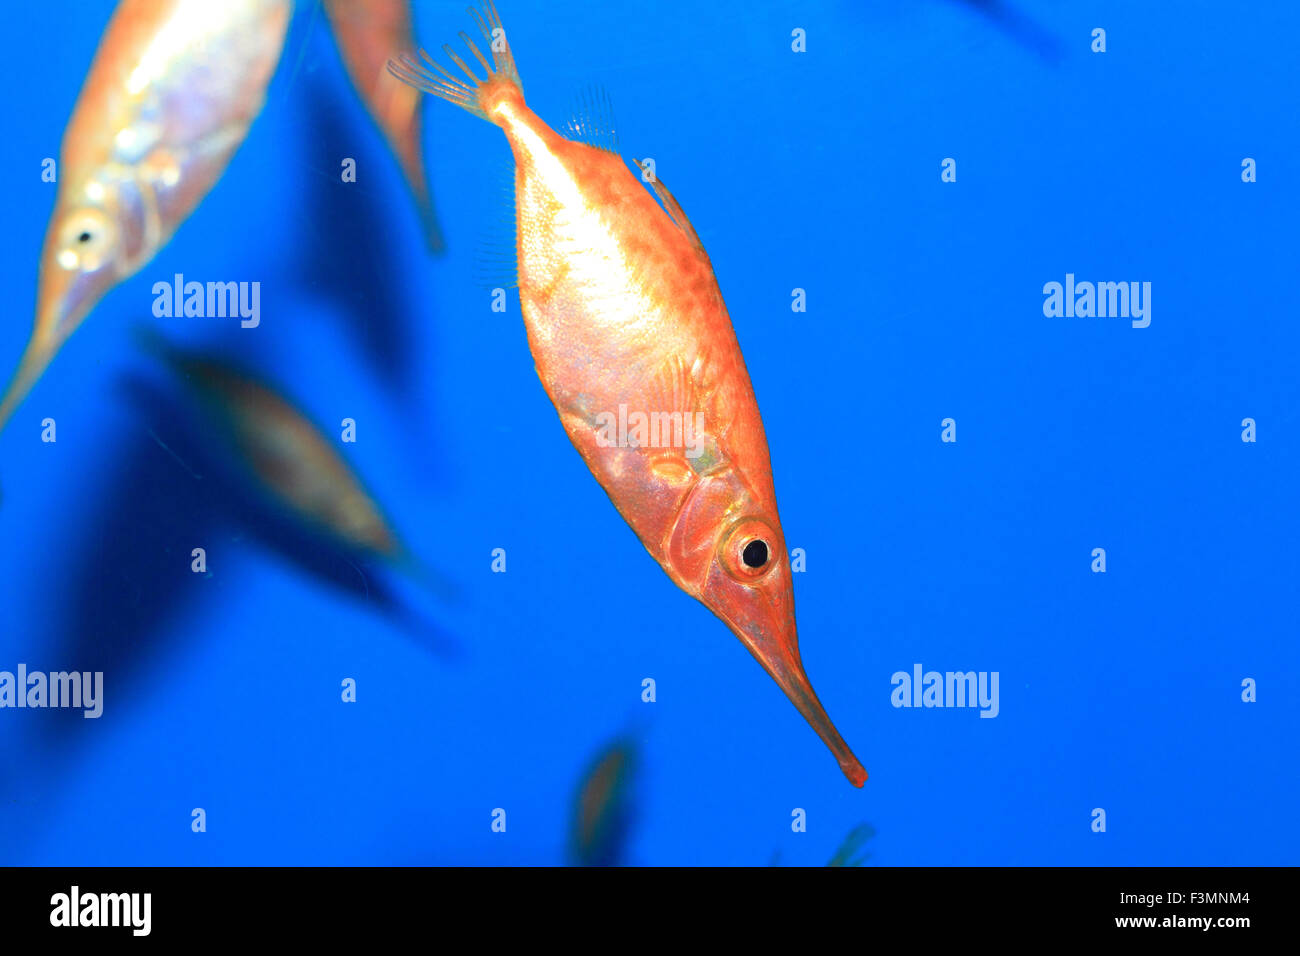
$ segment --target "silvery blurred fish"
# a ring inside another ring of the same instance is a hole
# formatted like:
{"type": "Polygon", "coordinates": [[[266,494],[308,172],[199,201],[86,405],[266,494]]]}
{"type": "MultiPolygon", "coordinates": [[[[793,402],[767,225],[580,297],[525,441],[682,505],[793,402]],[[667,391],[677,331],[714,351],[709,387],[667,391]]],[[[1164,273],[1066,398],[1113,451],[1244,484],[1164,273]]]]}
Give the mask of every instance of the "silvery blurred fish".
{"type": "Polygon", "coordinates": [[[410,0],[323,0],[323,5],[352,83],[395,154],[414,197],[430,248],[440,250],[443,245],[432,203],[423,161],[421,99],[418,91],[392,76],[386,68],[389,57],[414,46],[410,0]]]}
{"type": "Polygon", "coordinates": [[[269,80],[280,57],[290,13],[290,0],[122,0],[106,28],[65,132],[58,169],[59,191],[41,255],[35,327],[11,384],[0,403],[0,428],[4,425],[62,345],[106,293],[148,263],[217,182],[263,105],[269,80]]]}

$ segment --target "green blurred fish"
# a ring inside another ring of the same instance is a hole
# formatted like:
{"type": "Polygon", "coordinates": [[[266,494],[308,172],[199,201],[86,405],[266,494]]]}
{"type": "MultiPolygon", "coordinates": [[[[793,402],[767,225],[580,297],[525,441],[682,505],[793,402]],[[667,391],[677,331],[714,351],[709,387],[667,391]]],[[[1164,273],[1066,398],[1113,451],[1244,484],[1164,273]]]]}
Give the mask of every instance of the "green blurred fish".
{"type": "Polygon", "coordinates": [[[638,753],[634,740],[623,735],[602,750],[584,775],[575,799],[570,838],[570,853],[574,863],[581,866],[616,866],[622,863],[632,815],[632,798],[638,763],[638,753]]]}
{"type": "MultiPolygon", "coordinates": [[[[864,846],[866,842],[876,835],[876,830],[870,824],[860,824],[847,835],[826,865],[830,867],[862,867],[869,858],[871,854],[863,854],[854,859],[854,855],[864,846]]],[[[769,861],[769,866],[780,866],[780,851],[776,850],[769,861]]]]}
{"type": "Polygon", "coordinates": [[[846,837],[827,864],[830,867],[862,867],[869,858],[871,854],[863,854],[855,859],[854,855],[858,853],[869,840],[876,835],[876,831],[870,824],[861,824],[853,829],[846,837]]]}
{"type": "Polygon", "coordinates": [[[260,379],[215,357],[186,352],[170,345],[155,331],[140,328],[135,335],[145,349],[163,360],[198,399],[198,404],[226,439],[234,458],[272,500],[345,547],[380,559],[405,571],[442,597],[454,596],[451,586],[416,559],[398,536],[371,493],[337,449],[336,444],[289,400],[260,379]]]}

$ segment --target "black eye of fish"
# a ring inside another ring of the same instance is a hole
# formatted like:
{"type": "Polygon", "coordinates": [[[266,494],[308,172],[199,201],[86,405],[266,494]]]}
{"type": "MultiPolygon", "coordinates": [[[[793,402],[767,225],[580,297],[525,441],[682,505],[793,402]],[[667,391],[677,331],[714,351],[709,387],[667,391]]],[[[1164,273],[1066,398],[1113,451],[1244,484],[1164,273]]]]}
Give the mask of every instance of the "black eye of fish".
{"type": "Polygon", "coordinates": [[[83,244],[89,242],[92,238],[91,232],[86,231],[82,231],[78,237],[78,241],[83,244]]]}
{"type": "Polygon", "coordinates": [[[747,544],[742,553],[742,559],[746,566],[752,569],[762,568],[768,562],[768,547],[766,543],[758,538],[747,544]]]}

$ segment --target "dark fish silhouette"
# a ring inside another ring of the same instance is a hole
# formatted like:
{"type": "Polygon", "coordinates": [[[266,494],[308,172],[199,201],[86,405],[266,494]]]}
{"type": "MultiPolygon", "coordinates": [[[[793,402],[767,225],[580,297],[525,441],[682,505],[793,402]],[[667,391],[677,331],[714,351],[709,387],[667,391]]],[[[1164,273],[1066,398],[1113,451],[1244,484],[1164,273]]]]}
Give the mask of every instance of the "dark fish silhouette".
{"type": "Polygon", "coordinates": [[[302,412],[273,389],[247,373],[214,358],[183,353],[169,347],[155,347],[195,393],[264,490],[304,520],[334,535],[348,546],[397,562],[407,553],[366,487],[334,446],[302,412]]]}
{"type": "Polygon", "coordinates": [[[1031,49],[1047,61],[1055,63],[1062,58],[1062,45],[1060,39],[1034,19],[1005,0],[953,0],[959,4],[977,11],[1017,42],[1031,49]]]}

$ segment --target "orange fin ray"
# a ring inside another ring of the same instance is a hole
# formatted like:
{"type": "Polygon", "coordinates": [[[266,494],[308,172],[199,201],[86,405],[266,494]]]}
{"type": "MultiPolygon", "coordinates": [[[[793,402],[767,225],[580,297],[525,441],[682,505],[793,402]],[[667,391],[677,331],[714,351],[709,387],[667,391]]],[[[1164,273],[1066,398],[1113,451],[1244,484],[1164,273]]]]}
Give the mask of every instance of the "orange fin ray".
{"type": "Polygon", "coordinates": [[[618,155],[620,151],[612,102],[607,91],[602,85],[594,83],[585,87],[578,93],[566,129],[572,139],[598,149],[618,155]]]}

